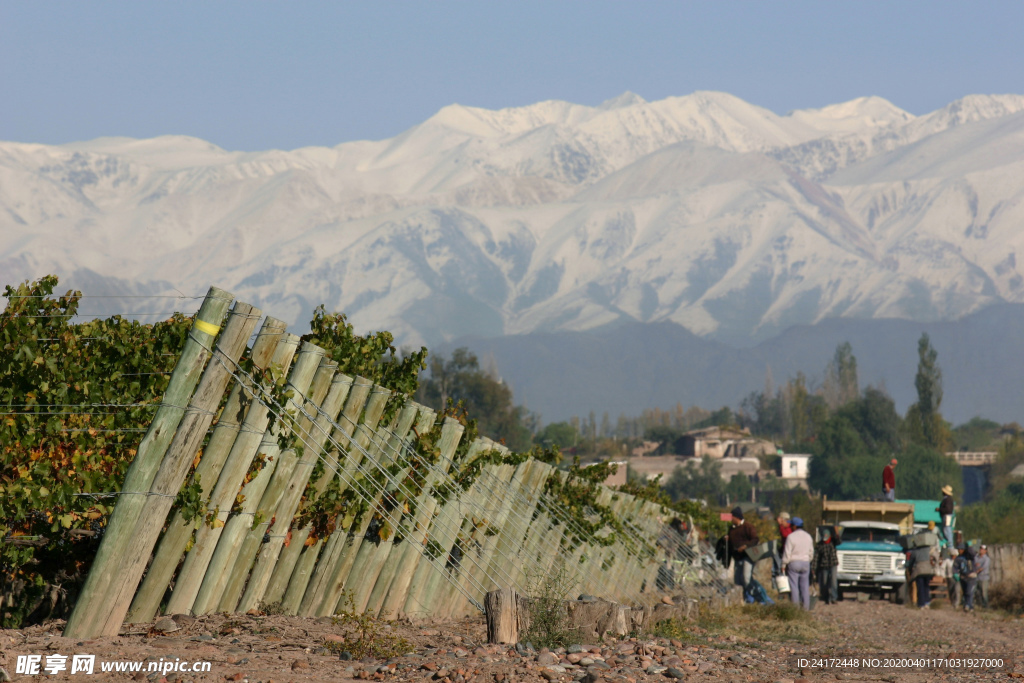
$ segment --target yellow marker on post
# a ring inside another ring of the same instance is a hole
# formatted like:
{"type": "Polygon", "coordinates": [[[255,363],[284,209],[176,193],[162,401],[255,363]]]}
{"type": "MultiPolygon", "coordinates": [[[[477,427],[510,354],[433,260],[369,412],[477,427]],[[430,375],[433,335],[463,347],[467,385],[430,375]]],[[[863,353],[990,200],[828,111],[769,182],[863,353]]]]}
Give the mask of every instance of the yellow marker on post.
{"type": "Polygon", "coordinates": [[[220,327],[197,318],[194,323],[193,328],[212,336],[216,336],[220,329],[220,327]]]}

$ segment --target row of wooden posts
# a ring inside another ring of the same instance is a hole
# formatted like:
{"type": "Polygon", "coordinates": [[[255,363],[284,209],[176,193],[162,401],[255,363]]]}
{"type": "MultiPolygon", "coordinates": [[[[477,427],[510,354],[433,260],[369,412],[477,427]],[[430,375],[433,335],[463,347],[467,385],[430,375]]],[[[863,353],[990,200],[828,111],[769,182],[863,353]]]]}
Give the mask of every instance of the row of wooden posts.
{"type": "Polygon", "coordinates": [[[532,458],[516,464],[487,464],[466,491],[454,483],[451,467],[461,468],[483,453],[508,450],[488,439],[475,439],[460,462],[453,461],[465,427],[452,417],[439,421],[433,410],[409,401],[384,425],[381,421],[393,392],[366,379],[343,374],[321,348],[287,332],[284,322],[267,316],[256,331],[262,312],[213,287],[201,306],[161,403],[131,465],[95,559],[64,635],[79,638],[118,634],[123,622],[148,622],[161,613],[243,612],[273,603],[289,615],[324,616],[345,609],[376,614],[451,617],[481,608],[486,591],[510,587],[527,592],[531,581],[558,566],[586,592],[600,593],[603,598],[630,601],[654,587],[665,539],[664,510],[655,504],[603,488],[596,502],[612,509],[623,524],[610,545],[586,538],[579,524],[544,498],[545,483],[565,473],[532,458]],[[357,521],[339,519],[329,536],[310,541],[311,527],[295,521],[317,463],[323,462],[323,474],[310,486],[319,495],[337,478],[341,491],[352,489],[369,509],[357,521]],[[382,507],[385,496],[403,490],[410,471],[425,464],[410,443],[410,434],[426,434],[438,428],[436,446],[440,453],[410,511],[382,507]],[[249,356],[254,369],[287,368],[287,392],[278,400],[253,381],[239,363],[255,332],[249,356]],[[181,489],[197,481],[210,516],[189,521],[171,508],[181,489]],[[367,532],[382,519],[401,534],[383,538],[367,532]]]}

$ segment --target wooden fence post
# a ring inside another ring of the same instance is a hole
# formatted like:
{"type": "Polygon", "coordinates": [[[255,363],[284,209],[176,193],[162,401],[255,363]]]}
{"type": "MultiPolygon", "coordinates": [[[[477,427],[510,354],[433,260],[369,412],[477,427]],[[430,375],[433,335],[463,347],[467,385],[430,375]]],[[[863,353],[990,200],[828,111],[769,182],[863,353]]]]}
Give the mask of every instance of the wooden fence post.
{"type": "Polygon", "coordinates": [[[424,493],[417,502],[417,510],[406,531],[403,552],[383,606],[384,610],[396,616],[395,612],[402,609],[405,605],[410,585],[419,562],[428,560],[424,557],[424,546],[429,538],[428,530],[437,504],[429,492],[440,480],[440,476],[447,472],[464,430],[463,425],[450,417],[445,419],[437,446],[442,456],[437,464],[440,474],[433,472],[429,475],[427,484],[424,488],[424,493]]]}
{"type": "MultiPolygon", "coordinates": [[[[376,489],[372,487],[365,488],[360,484],[376,473],[370,468],[369,475],[360,471],[360,463],[367,458],[378,457],[370,447],[372,435],[378,424],[391,393],[388,389],[378,385],[373,387],[362,421],[357,427],[349,449],[349,457],[345,461],[345,478],[350,482],[348,487],[359,486],[361,491],[359,495],[364,499],[375,495],[376,489]]],[[[333,602],[329,607],[330,611],[321,615],[329,615],[334,613],[334,606],[340,597],[354,558],[351,553],[354,540],[351,528],[346,528],[339,524],[333,535],[339,538],[329,569],[325,572],[324,593],[321,611],[328,607],[328,603],[333,602]]],[[[372,507],[368,505],[368,509],[363,513],[364,517],[373,514],[372,507]]]]}
{"type": "MultiPolygon", "coordinates": [[[[276,469],[282,465],[295,465],[280,458],[280,446],[279,437],[283,431],[287,435],[289,427],[284,419],[294,419],[298,410],[297,405],[303,395],[307,392],[324,351],[317,346],[305,341],[298,352],[286,387],[292,394],[283,411],[277,409],[280,415],[271,428],[264,433],[258,452],[266,458],[266,463],[253,480],[242,488],[243,503],[241,512],[228,520],[224,527],[201,582],[194,604],[189,608],[196,614],[208,613],[217,609],[227,583],[231,578],[230,568],[238,558],[242,541],[246,533],[251,527],[259,505],[276,469]]],[[[238,494],[237,487],[230,494],[230,501],[226,504],[224,512],[229,512],[238,494]]]]}
{"type": "Polygon", "coordinates": [[[136,529],[128,544],[108,601],[104,606],[106,617],[100,631],[104,635],[116,635],[119,631],[174,501],[180,491],[211,424],[229,383],[234,375],[235,364],[241,356],[261,314],[259,310],[237,301],[218,341],[211,361],[208,365],[152,484],[151,495],[146,498],[136,529]]]}
{"type": "MultiPolygon", "coordinates": [[[[176,577],[175,586],[165,611],[170,614],[190,612],[224,528],[225,522],[235,501],[244,478],[261,445],[269,420],[267,406],[253,394],[252,401],[211,494],[209,507],[216,520],[213,527],[203,524],[196,529],[195,542],[191,550],[186,554],[184,562],[176,577]]],[[[283,334],[274,352],[270,366],[284,370],[291,366],[300,338],[291,334],[283,334]]]]}
{"type": "Polygon", "coordinates": [[[130,467],[104,536],[75,607],[64,630],[64,636],[74,638],[87,638],[99,635],[109,614],[105,606],[112,598],[111,591],[126,549],[133,537],[151,486],[176,430],[184,415],[184,409],[198,382],[202,371],[211,353],[211,348],[233,296],[226,291],[211,287],[200,309],[169,382],[160,407],[157,411],[130,467]]]}
{"type": "MultiPolygon", "coordinates": [[[[366,514],[354,535],[354,547],[350,554],[354,558],[349,575],[359,577],[359,581],[353,588],[353,609],[358,613],[362,612],[380,569],[379,565],[373,566],[372,559],[386,540],[381,540],[376,543],[365,539],[366,532],[373,518],[372,514],[366,514]]],[[[402,442],[412,427],[419,409],[415,403],[408,402],[403,408],[395,423],[393,434],[380,450],[381,465],[387,467],[399,464],[398,452],[402,442]]],[[[400,471],[393,476],[394,481],[402,483],[408,473],[409,467],[407,463],[400,471]]],[[[384,496],[382,492],[376,492],[373,508],[379,506],[384,496]]],[[[391,494],[399,488],[390,482],[385,482],[386,490],[391,494]]]]}
{"type": "MultiPolygon", "coordinates": [[[[294,580],[290,579],[283,603],[284,609],[291,613],[292,606],[300,616],[308,616],[312,598],[319,590],[339,536],[332,533],[326,542],[322,539],[304,549],[297,564],[294,580]]],[[[339,491],[344,492],[348,486],[343,473],[350,458],[355,456],[347,449],[350,436],[354,433],[356,425],[363,412],[373,384],[365,378],[356,377],[347,402],[332,436],[335,447],[346,449],[345,454],[334,449],[328,457],[331,467],[330,478],[325,477],[316,483],[325,487],[335,478],[339,478],[339,491]]],[[[325,488],[318,488],[318,493],[322,493],[325,488]]]]}
{"type": "MultiPolygon", "coordinates": [[[[185,521],[180,511],[175,514],[161,539],[149,568],[129,610],[127,622],[148,622],[154,618],[176,568],[199,521],[185,521]]],[[[193,477],[203,488],[202,501],[208,504],[213,489],[241,427],[242,421],[251,404],[245,395],[242,384],[236,382],[223,409],[193,477]]],[[[285,330],[285,323],[267,316],[252,347],[251,358],[254,367],[262,371],[268,366],[285,330]]]]}
{"type": "MultiPolygon", "coordinates": [[[[335,459],[322,455],[325,450],[333,450],[333,446],[328,447],[326,442],[334,429],[334,425],[352,386],[352,377],[338,372],[332,383],[331,394],[325,402],[323,411],[313,432],[319,443],[318,455],[309,466],[311,471],[317,465],[316,461],[322,459],[325,466],[320,478],[311,488],[312,494],[323,490],[316,485],[319,481],[332,475],[327,465],[335,459]]],[[[310,530],[309,525],[289,531],[291,535],[290,543],[281,550],[281,554],[274,568],[262,600],[269,604],[280,603],[283,599],[290,578],[303,549],[310,530]]],[[[299,492],[292,518],[296,514],[306,488],[299,492]]]]}
{"type": "MultiPolygon", "coordinates": [[[[378,616],[398,565],[390,560],[392,554],[403,551],[396,549],[395,536],[382,542],[375,553],[374,566],[374,580],[368,597],[360,611],[378,616]]],[[[420,411],[414,428],[416,433],[422,435],[429,433],[436,421],[436,412],[423,406],[418,406],[420,411]]],[[[399,522],[405,524],[404,518],[399,522]]]]}
{"type": "MultiPolygon", "coordinates": [[[[332,425],[341,409],[350,385],[340,383],[336,385],[332,383],[328,394],[318,412],[315,407],[320,401],[316,392],[307,410],[315,419],[307,430],[309,434],[294,472],[288,482],[281,501],[273,512],[273,522],[268,531],[270,539],[263,544],[242,598],[236,611],[245,612],[258,606],[263,600],[265,592],[280,557],[286,536],[291,532],[292,522],[297,511],[307,484],[332,429],[332,425]]],[[[337,365],[331,361],[330,373],[333,377],[337,365]]]]}

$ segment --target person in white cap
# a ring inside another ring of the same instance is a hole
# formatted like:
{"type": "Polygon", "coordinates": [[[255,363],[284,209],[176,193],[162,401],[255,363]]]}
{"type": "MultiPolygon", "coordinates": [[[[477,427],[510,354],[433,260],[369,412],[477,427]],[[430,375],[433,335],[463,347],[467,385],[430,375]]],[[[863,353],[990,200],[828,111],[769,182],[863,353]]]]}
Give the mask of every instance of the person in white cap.
{"type": "Polygon", "coordinates": [[[954,548],[952,524],[953,515],[955,508],[955,502],[952,496],[953,492],[952,486],[947,484],[941,490],[943,497],[938,508],[935,509],[941,515],[942,532],[945,539],[947,548],[954,548]]]}

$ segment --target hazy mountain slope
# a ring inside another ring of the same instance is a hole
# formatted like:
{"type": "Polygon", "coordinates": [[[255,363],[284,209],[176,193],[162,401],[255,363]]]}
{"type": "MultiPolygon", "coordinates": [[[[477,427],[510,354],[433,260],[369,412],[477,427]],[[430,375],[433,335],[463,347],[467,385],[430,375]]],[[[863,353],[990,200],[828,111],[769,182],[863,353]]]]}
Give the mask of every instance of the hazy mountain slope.
{"type": "Polygon", "coordinates": [[[403,343],[434,343],[462,336],[587,329],[629,321],[678,323],[698,335],[750,346],[789,327],[838,317],[952,320],[998,302],[1024,302],[1024,281],[1016,261],[1024,201],[1024,96],[970,96],[919,118],[873,96],[781,116],[724,93],[700,92],[651,103],[629,93],[596,107],[554,101],[497,111],[454,105],[394,138],[288,151],[232,152],[195,138],[169,136],[146,140],[110,138],[58,146],[0,143],[0,270],[8,283],[54,271],[93,290],[199,293],[213,282],[300,325],[317,302],[348,313],[360,328],[392,328],[403,343]]]}
{"type": "Polygon", "coordinates": [[[442,354],[464,344],[483,358],[492,358],[519,400],[550,422],[607,411],[614,422],[618,414],[637,415],[645,408],[699,405],[710,410],[725,405],[735,408],[753,391],[763,391],[769,371],[775,387],[803,371],[812,387],[820,386],[827,364],[839,343],[849,341],[857,358],[861,386],[883,386],[893,397],[901,414],[915,400],[914,377],[917,365],[917,341],[923,331],[929,333],[943,373],[944,398],[941,408],[945,417],[959,424],[978,414],[1001,422],[1020,421],[1024,411],[1024,368],[1015,345],[1005,340],[1024,337],[1024,305],[997,305],[954,322],[921,323],[888,319],[868,320],[830,319],[813,326],[798,326],[753,348],[739,349],[694,335],[670,323],[634,323],[582,332],[533,333],[521,336],[485,339],[464,338],[438,348],[442,354]]]}

